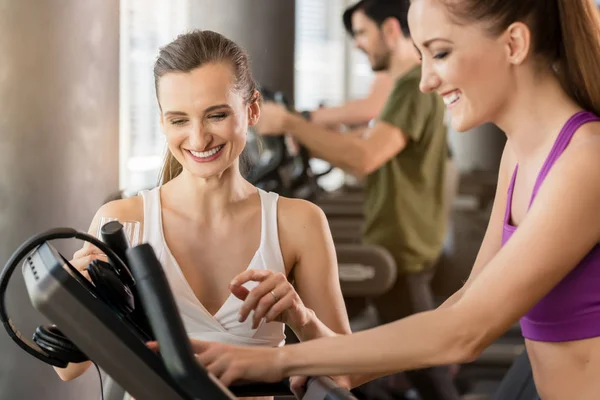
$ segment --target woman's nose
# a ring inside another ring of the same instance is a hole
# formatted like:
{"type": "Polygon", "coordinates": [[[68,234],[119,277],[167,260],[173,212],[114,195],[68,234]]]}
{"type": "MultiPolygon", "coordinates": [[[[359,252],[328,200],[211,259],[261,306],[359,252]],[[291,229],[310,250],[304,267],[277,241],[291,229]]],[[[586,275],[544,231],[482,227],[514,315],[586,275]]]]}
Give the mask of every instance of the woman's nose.
{"type": "Polygon", "coordinates": [[[189,141],[192,146],[194,146],[195,150],[201,151],[209,145],[212,140],[212,135],[207,130],[205,126],[204,127],[202,123],[198,123],[193,125],[192,130],[189,136],[189,141]]]}
{"type": "Polygon", "coordinates": [[[438,75],[429,67],[423,62],[421,66],[422,70],[420,84],[419,86],[421,91],[424,93],[428,93],[436,90],[440,85],[440,79],[438,75]]]}

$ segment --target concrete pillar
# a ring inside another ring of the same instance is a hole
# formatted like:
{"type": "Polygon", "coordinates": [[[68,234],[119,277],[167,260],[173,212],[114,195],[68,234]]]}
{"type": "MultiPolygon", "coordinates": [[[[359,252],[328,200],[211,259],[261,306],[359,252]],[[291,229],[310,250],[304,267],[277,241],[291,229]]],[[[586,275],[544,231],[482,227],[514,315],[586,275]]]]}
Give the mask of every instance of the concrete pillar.
{"type": "Polygon", "coordinates": [[[272,90],[282,90],[293,103],[294,96],[294,43],[295,21],[295,2],[291,0],[222,0],[218,1],[210,0],[190,0],[190,28],[211,30],[221,33],[241,46],[247,51],[251,59],[254,77],[260,84],[272,90]]]}
{"type": "MultiPolygon", "coordinates": [[[[87,231],[91,218],[106,196],[118,189],[119,35],[119,0],[90,1],[70,0],[0,0],[0,158],[0,262],[2,266],[19,244],[32,235],[52,227],[67,226],[87,231]]],[[[84,377],[70,383],[62,383],[51,367],[21,351],[2,330],[0,336],[0,399],[71,399],[94,398],[99,397],[99,384],[96,370],[92,367],[84,377]]],[[[25,336],[30,338],[36,326],[48,322],[32,308],[18,269],[13,276],[7,295],[8,311],[25,336]]],[[[72,256],[69,251],[81,245],[73,241],[62,248],[66,257],[72,256]]]]}

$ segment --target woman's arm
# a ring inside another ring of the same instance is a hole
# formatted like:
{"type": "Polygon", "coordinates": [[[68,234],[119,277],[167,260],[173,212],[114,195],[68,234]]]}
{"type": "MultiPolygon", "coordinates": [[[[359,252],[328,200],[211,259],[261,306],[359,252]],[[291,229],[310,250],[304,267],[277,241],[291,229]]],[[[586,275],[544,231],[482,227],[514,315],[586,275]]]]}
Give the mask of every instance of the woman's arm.
{"type": "Polygon", "coordinates": [[[304,200],[280,198],[277,215],[279,244],[283,257],[286,273],[267,270],[248,270],[238,275],[232,280],[230,287],[233,294],[244,302],[240,309],[240,322],[251,317],[255,329],[263,318],[268,322],[279,321],[289,326],[300,340],[309,340],[319,337],[335,335],[339,333],[351,333],[340,288],[335,251],[325,216],[317,206],[304,200]],[[250,291],[242,285],[249,281],[261,282],[250,291]]]}
{"type": "Polygon", "coordinates": [[[414,315],[389,325],[352,335],[314,341],[288,347],[280,351],[280,362],[285,374],[315,375],[337,373],[354,373],[376,372],[385,374],[403,370],[471,361],[561,281],[600,240],[600,214],[597,210],[600,199],[600,158],[596,157],[600,150],[600,140],[593,146],[579,146],[567,149],[547,177],[525,219],[511,239],[486,265],[455,304],[445,308],[414,315]]]}
{"type": "Polygon", "coordinates": [[[392,77],[386,72],[376,73],[369,94],[366,98],[349,101],[338,107],[326,107],[317,109],[311,112],[311,122],[324,126],[341,124],[348,125],[356,125],[368,123],[371,119],[376,118],[381,111],[393,87],[394,81],[392,77]]]}
{"type": "Polygon", "coordinates": [[[195,345],[199,360],[226,383],[236,379],[277,380],[289,375],[389,374],[400,371],[471,361],[511,326],[565,277],[600,240],[600,214],[597,210],[600,199],[600,139],[595,138],[581,145],[571,144],[556,163],[547,177],[526,217],[508,243],[500,249],[471,282],[461,298],[454,305],[413,315],[399,321],[358,333],[314,340],[277,349],[252,349],[236,347],[225,348],[205,343],[195,345]]]}
{"type": "Polygon", "coordinates": [[[295,289],[303,303],[309,310],[311,317],[305,326],[297,327],[291,327],[302,342],[320,337],[351,333],[350,327],[340,286],[336,253],[328,222],[322,210],[313,204],[303,200],[280,198],[278,212],[280,243],[282,250],[285,254],[292,254],[293,268],[291,272],[295,282],[295,289]]]}

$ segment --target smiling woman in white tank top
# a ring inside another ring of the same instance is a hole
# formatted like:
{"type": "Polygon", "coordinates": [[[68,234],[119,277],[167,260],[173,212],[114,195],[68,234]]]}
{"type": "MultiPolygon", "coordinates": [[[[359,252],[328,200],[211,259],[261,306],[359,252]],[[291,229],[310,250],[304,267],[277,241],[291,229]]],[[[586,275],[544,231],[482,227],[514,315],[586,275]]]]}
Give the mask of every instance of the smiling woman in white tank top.
{"type": "MultiPolygon", "coordinates": [[[[168,149],[160,185],[131,198],[109,202],[99,209],[88,232],[96,233],[99,217],[106,216],[141,222],[144,241],[152,246],[164,269],[190,339],[254,346],[278,347],[285,343],[284,325],[288,325],[301,341],[351,333],[340,288],[335,251],[326,218],[319,208],[306,201],[286,198],[258,189],[244,179],[240,171],[239,159],[245,145],[247,128],[258,122],[260,114],[260,95],[253,80],[245,52],[234,43],[219,34],[208,31],[194,31],[180,36],[161,50],[154,69],[161,124],[167,140],[168,149]]],[[[104,257],[87,243],[74,257],[72,264],[82,271],[93,258],[104,257]]],[[[63,380],[74,379],[90,367],[89,361],[55,370],[63,380]]],[[[349,379],[340,376],[337,383],[349,387],[349,379]]],[[[298,377],[291,380],[296,387],[304,380],[298,377]]]]}

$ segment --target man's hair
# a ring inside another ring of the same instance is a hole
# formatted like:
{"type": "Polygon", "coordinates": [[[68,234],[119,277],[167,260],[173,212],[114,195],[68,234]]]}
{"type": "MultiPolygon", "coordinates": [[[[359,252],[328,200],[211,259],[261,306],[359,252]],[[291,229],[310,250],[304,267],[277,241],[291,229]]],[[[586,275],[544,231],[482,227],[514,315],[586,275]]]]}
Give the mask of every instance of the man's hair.
{"type": "Polygon", "coordinates": [[[380,27],[387,18],[396,18],[399,22],[402,32],[405,37],[410,37],[410,31],[408,26],[407,17],[408,11],[410,4],[410,0],[361,0],[347,9],[346,9],[343,15],[343,22],[346,29],[350,36],[354,36],[352,25],[352,17],[355,12],[360,10],[370,19],[372,20],[380,27]]]}

